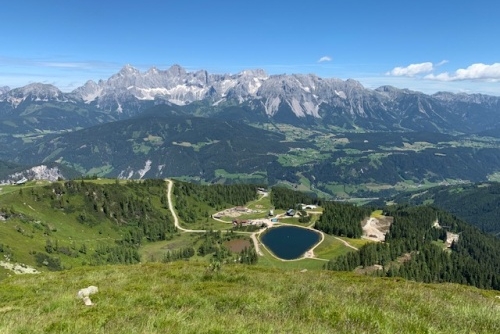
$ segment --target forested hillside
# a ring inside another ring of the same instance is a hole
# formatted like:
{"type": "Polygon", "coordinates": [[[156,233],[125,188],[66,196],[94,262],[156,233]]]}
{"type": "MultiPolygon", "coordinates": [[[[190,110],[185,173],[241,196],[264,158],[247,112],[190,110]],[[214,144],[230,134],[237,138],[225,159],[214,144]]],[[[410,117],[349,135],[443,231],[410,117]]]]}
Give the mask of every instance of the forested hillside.
{"type": "Polygon", "coordinates": [[[40,267],[46,267],[51,270],[60,270],[69,267],[88,264],[92,265],[122,263],[136,263],[140,261],[138,250],[144,243],[168,239],[172,238],[176,230],[166,208],[165,182],[160,180],[146,180],[142,182],[133,182],[121,183],[110,181],[103,183],[79,180],[80,181],[55,182],[45,186],[22,186],[17,191],[0,196],[0,215],[4,221],[0,237],[1,251],[11,262],[35,263],[40,267]]]}
{"type": "Polygon", "coordinates": [[[432,204],[457,216],[487,233],[500,234],[500,183],[496,182],[482,182],[484,183],[464,184],[452,186],[443,186],[427,189],[423,191],[407,193],[403,193],[391,199],[394,203],[407,203],[413,205],[428,204],[432,204]]]}
{"type": "MultiPolygon", "coordinates": [[[[167,186],[164,180],[123,181],[90,179],[55,182],[40,186],[32,182],[23,186],[10,186],[9,193],[2,193],[0,197],[0,252],[9,263],[21,263],[36,267],[40,270],[61,270],[79,266],[110,264],[130,264],[142,261],[168,262],[195,257],[204,262],[217,261],[221,263],[236,262],[252,264],[257,262],[257,255],[248,237],[231,231],[232,224],[225,225],[226,233],[209,229],[193,234],[188,238],[182,236],[174,225],[168,209],[167,186]],[[245,244],[247,248],[234,251],[227,244],[234,239],[245,244]],[[148,257],[140,258],[146,245],[159,249],[148,257]],[[163,242],[162,247],[158,246],[159,242],[163,242]],[[165,244],[171,241],[172,245],[165,244]]],[[[200,185],[175,181],[174,196],[177,212],[182,224],[205,223],[216,208],[220,209],[237,205],[243,205],[257,197],[257,185],[200,185]]]]}
{"type": "Polygon", "coordinates": [[[323,202],[323,200],[312,196],[315,195],[314,194],[297,191],[293,190],[283,187],[276,186],[272,187],[271,196],[271,202],[276,209],[281,209],[285,210],[292,209],[298,209],[297,206],[299,204],[308,204],[321,205],[323,202]]]}
{"type": "Polygon", "coordinates": [[[251,177],[247,182],[266,182],[266,166],[277,159],[275,155],[288,151],[288,144],[283,142],[284,136],[237,122],[223,121],[197,117],[182,117],[169,114],[167,107],[163,106],[141,117],[105,124],[68,133],[51,136],[48,140],[15,154],[11,158],[20,163],[33,164],[43,161],[58,161],[77,170],[82,174],[126,178],[157,178],[186,176],[209,181],[226,181],[219,173],[226,172],[232,174],[243,173],[247,174],[260,173],[251,177]],[[273,154],[269,155],[271,146],[273,154]]]}
{"type": "MultiPolygon", "coordinates": [[[[481,288],[500,289],[500,239],[490,236],[447,212],[430,206],[419,206],[401,205],[384,207],[383,214],[394,219],[385,237],[385,242],[367,243],[357,251],[338,256],[327,263],[324,268],[331,270],[351,271],[357,268],[366,268],[375,265],[381,266],[379,270],[374,271],[375,275],[388,276],[397,276],[424,282],[452,282],[471,285],[481,288]],[[451,235],[459,239],[450,242],[451,235]],[[447,241],[451,243],[447,249],[446,245],[447,241]]],[[[316,199],[306,194],[284,188],[274,187],[272,195],[273,202],[285,208],[294,208],[293,203],[321,204],[324,211],[313,227],[327,234],[351,238],[362,238],[362,223],[374,209],[370,207],[361,207],[350,204],[316,199]]],[[[481,187],[489,194],[495,193],[493,187],[481,187]]]]}
{"type": "Polygon", "coordinates": [[[416,207],[401,206],[385,208],[385,214],[394,217],[394,221],[386,235],[385,243],[369,243],[362,247],[356,252],[352,252],[334,259],[327,264],[326,268],[332,270],[352,270],[360,266],[365,267],[377,264],[383,267],[377,274],[388,276],[399,276],[408,279],[426,282],[453,282],[472,285],[482,288],[493,289],[500,289],[500,256],[498,252],[500,248],[500,240],[492,236],[486,235],[474,227],[446,212],[427,206],[416,207]],[[447,238],[447,232],[454,232],[458,237],[458,241],[453,241],[449,250],[444,248],[444,242],[447,238]]]}
{"type": "Polygon", "coordinates": [[[174,189],[174,195],[176,200],[175,207],[180,218],[186,223],[191,223],[207,221],[211,214],[211,211],[220,210],[229,206],[241,206],[252,200],[257,199],[257,185],[247,184],[219,185],[221,184],[209,185],[200,185],[186,182],[176,181],[174,189]]]}
{"type": "MultiPolygon", "coordinates": [[[[245,205],[258,199],[258,185],[241,184],[225,185],[204,185],[175,181],[173,192],[175,209],[183,225],[197,231],[187,238],[182,237],[175,227],[168,208],[167,186],[164,180],[123,181],[115,180],[74,180],[63,182],[55,182],[42,186],[31,184],[19,187],[11,186],[10,192],[0,196],[0,215],[4,223],[0,225],[0,252],[11,261],[33,264],[51,270],[60,270],[76,266],[124,263],[129,264],[143,260],[168,262],[194,257],[218,263],[256,263],[258,257],[248,236],[232,229],[231,221],[219,222],[212,219],[214,213],[227,208],[245,205]],[[141,259],[139,251],[148,244],[160,241],[176,240],[180,242],[154,253],[146,259],[141,259]],[[235,239],[247,245],[245,250],[231,251],[228,244],[235,239]],[[212,229],[214,223],[226,232],[212,229]]],[[[401,277],[426,282],[453,282],[491,289],[500,289],[500,268],[500,239],[485,234],[452,215],[435,207],[402,205],[384,207],[384,215],[394,217],[384,243],[367,243],[357,251],[334,257],[325,267],[332,270],[350,270],[380,265],[382,270],[375,271],[376,275],[401,277]],[[445,241],[451,243],[447,249],[445,241]],[[449,236],[455,236],[452,243],[449,236]]],[[[321,205],[322,214],[313,226],[324,233],[350,238],[360,238],[362,233],[361,222],[373,212],[373,208],[329,201],[312,197],[308,194],[280,187],[274,187],[268,200],[276,209],[285,210],[291,208],[300,209],[300,204],[321,205]]]]}
{"type": "Polygon", "coordinates": [[[326,233],[341,236],[345,236],[349,238],[360,238],[362,234],[361,221],[371,213],[372,209],[365,207],[360,207],[347,203],[325,202],[324,205],[324,211],[319,220],[315,224],[315,228],[326,233]]]}

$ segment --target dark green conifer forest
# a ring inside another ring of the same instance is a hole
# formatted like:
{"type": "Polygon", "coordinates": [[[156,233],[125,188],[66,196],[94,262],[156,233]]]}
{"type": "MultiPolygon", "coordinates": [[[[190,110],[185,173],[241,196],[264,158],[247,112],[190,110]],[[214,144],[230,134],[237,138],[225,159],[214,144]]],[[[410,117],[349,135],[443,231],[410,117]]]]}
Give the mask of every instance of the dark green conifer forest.
{"type": "Polygon", "coordinates": [[[472,285],[480,288],[500,290],[500,239],[483,233],[474,227],[448,213],[430,206],[411,207],[407,206],[386,207],[385,215],[394,216],[394,222],[391,226],[384,243],[369,243],[362,247],[356,252],[351,252],[330,261],[325,267],[330,270],[337,270],[350,271],[360,266],[365,267],[377,264],[382,266],[383,270],[375,272],[379,275],[397,276],[412,280],[427,282],[451,282],[472,285]],[[458,241],[452,243],[450,249],[444,249],[443,242],[446,238],[446,231],[458,234],[458,241]],[[433,222],[439,222],[441,228],[435,227],[433,222]]]}

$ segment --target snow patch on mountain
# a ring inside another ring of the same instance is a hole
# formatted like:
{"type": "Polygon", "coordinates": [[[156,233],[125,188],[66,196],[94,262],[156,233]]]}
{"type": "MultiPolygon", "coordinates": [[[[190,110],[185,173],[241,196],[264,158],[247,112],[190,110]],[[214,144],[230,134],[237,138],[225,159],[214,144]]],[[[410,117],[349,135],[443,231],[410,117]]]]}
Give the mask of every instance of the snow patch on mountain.
{"type": "Polygon", "coordinates": [[[126,169],[121,171],[118,176],[118,179],[128,179],[137,178],[142,179],[151,169],[152,165],[152,161],[148,159],[145,163],[145,164],[144,168],[134,171],[130,166],[126,169]],[[133,176],[138,175],[135,177],[133,176]]]}
{"type": "MultiPolygon", "coordinates": [[[[159,87],[155,88],[139,88],[137,89],[139,93],[137,97],[138,99],[143,100],[154,100],[158,95],[163,96],[168,95],[169,93],[168,89],[159,87]]],[[[133,88],[133,86],[130,87],[133,88]]]]}
{"type": "Polygon", "coordinates": [[[205,96],[208,88],[196,86],[190,86],[183,84],[185,85],[180,85],[172,88],[167,91],[167,95],[169,96],[169,101],[173,103],[172,101],[184,101],[183,105],[195,101],[202,100],[205,96]]]}
{"type": "Polygon", "coordinates": [[[33,83],[22,87],[13,89],[0,95],[0,101],[5,101],[11,104],[13,108],[17,108],[21,103],[27,100],[33,102],[47,102],[51,101],[64,102],[68,102],[68,98],[56,87],[52,85],[39,83],[33,83]]]}
{"type": "MultiPolygon", "coordinates": [[[[386,96],[364,88],[360,83],[354,80],[323,79],[311,74],[307,75],[300,74],[286,75],[268,75],[265,71],[257,69],[243,71],[237,74],[210,74],[205,71],[188,72],[179,65],[175,65],[164,71],[152,68],[145,72],[141,72],[128,64],[108,79],[97,84],[91,81],[87,82],[84,86],[75,90],[73,94],[87,103],[91,101],[96,101],[99,108],[107,110],[116,110],[124,112],[119,106],[124,107],[126,102],[138,108],[137,101],[157,101],[161,103],[169,102],[178,105],[185,105],[197,101],[206,100],[215,106],[234,101],[241,104],[247,101],[260,101],[252,106],[262,105],[267,115],[271,117],[277,114],[282,106],[287,104],[296,116],[302,118],[308,116],[319,118],[319,106],[323,103],[347,110],[354,115],[359,113],[364,116],[363,101],[366,94],[378,94],[378,98],[386,99],[386,96]]],[[[377,99],[373,100],[378,103],[377,99]]]]}
{"type": "Polygon", "coordinates": [[[119,174],[117,178],[120,179],[130,179],[133,177],[134,173],[134,172],[130,167],[126,170],[122,170],[119,174]]]}
{"type": "Polygon", "coordinates": [[[122,112],[123,114],[123,109],[121,104],[120,104],[118,100],[116,101],[118,106],[116,110],[117,112],[121,114],[122,112]]]}
{"type": "Polygon", "coordinates": [[[226,96],[226,95],[229,90],[237,85],[237,81],[236,80],[228,79],[224,79],[224,80],[220,82],[218,86],[219,90],[221,96],[226,96]]]}
{"type": "Polygon", "coordinates": [[[347,97],[345,93],[346,92],[334,90],[335,94],[343,99],[346,99],[347,97]]]}
{"type": "Polygon", "coordinates": [[[17,108],[19,104],[21,104],[25,99],[26,98],[21,98],[9,97],[5,100],[10,103],[13,108],[17,108]]]}
{"type": "MultiPolygon", "coordinates": [[[[89,108],[96,108],[106,117],[122,119],[136,115],[154,104],[168,104],[185,105],[198,101],[205,101],[221,110],[236,103],[244,104],[259,113],[264,111],[268,117],[273,117],[282,110],[290,110],[300,119],[307,117],[321,118],[320,114],[338,113],[348,116],[357,122],[360,118],[372,118],[383,123],[384,120],[396,125],[398,119],[411,116],[405,115],[413,110],[430,119],[437,113],[446,118],[450,115],[459,113],[469,118],[480,118],[464,111],[463,103],[472,104],[496,111],[500,105],[500,98],[478,94],[457,94],[442,92],[430,95],[384,85],[374,90],[364,88],[358,81],[350,79],[322,78],[312,74],[270,75],[259,69],[246,70],[236,74],[211,74],[203,70],[190,73],[177,64],[166,70],[152,68],[143,73],[128,64],[109,78],[98,82],[91,81],[67,94],[62,93],[53,85],[33,84],[11,90],[5,87],[0,87],[0,100],[11,112],[21,104],[28,102],[41,103],[45,101],[54,101],[91,104],[89,108]],[[412,102],[416,96],[421,100],[421,105],[412,104],[417,108],[408,108],[407,104],[412,102]]],[[[468,125],[461,129],[468,130],[468,125]]],[[[129,173],[128,168],[123,177],[129,173]]]]}
{"type": "Polygon", "coordinates": [[[144,169],[141,169],[136,172],[139,174],[139,179],[142,179],[144,176],[151,168],[152,161],[148,159],[145,164],[145,165],[144,169]]]}

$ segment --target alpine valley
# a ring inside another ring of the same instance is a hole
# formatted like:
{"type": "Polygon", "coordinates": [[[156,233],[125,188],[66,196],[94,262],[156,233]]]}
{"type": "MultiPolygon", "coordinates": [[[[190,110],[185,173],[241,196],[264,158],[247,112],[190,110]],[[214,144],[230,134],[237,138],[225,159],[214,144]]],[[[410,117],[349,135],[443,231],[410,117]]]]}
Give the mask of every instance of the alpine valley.
{"type": "Polygon", "coordinates": [[[313,74],[269,75],[261,70],[249,70],[236,74],[211,74],[206,71],[188,72],[177,64],[166,70],[152,68],[144,73],[128,65],[106,80],[90,81],[67,94],[52,85],[37,83],[14,89],[0,87],[0,158],[2,162],[0,179],[4,183],[14,183],[23,178],[72,178],[80,175],[130,179],[175,177],[196,182],[219,183],[250,182],[273,185],[282,184],[330,198],[380,197],[423,187],[495,180],[500,170],[500,97],[476,94],[472,95],[441,92],[431,95],[384,85],[374,90],[365,88],[358,81],[319,77],[313,74]]]}
{"type": "Polygon", "coordinates": [[[0,333],[466,333],[499,333],[500,287],[500,226],[499,222],[500,166],[500,97],[444,93],[431,95],[387,86],[372,90],[353,80],[325,79],[312,75],[268,75],[259,69],[232,75],[214,75],[203,71],[189,72],[176,65],[165,71],[153,68],[143,73],[127,65],[106,81],[90,82],[66,94],[48,84],[34,84],[14,89],[0,87],[0,333]],[[278,255],[279,246],[287,250],[305,247],[293,256],[278,255]],[[283,234],[275,239],[277,249],[266,237],[270,231],[283,234]],[[302,243],[305,234],[313,234],[309,245],[302,243]]]}

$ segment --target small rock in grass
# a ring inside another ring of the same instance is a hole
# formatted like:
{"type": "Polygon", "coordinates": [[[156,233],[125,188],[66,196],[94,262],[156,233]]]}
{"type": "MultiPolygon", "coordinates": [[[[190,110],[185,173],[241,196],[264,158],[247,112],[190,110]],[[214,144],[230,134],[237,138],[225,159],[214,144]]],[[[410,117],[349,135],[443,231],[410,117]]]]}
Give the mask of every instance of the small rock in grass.
{"type": "Polygon", "coordinates": [[[89,287],[82,289],[78,291],[77,296],[78,298],[83,300],[85,304],[85,305],[89,306],[93,305],[92,301],[90,300],[89,296],[98,292],[98,288],[95,286],[89,286],[89,287]]]}

